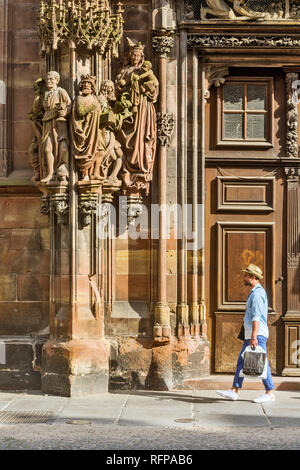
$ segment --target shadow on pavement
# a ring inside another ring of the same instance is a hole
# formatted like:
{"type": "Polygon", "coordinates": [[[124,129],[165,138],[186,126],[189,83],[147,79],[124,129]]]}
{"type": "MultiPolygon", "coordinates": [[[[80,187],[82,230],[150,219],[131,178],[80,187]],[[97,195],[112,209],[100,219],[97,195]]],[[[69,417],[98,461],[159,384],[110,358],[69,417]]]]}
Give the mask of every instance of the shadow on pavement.
{"type": "MultiPolygon", "coordinates": [[[[204,397],[191,395],[187,395],[183,393],[169,392],[161,392],[142,390],[130,390],[126,391],[121,391],[121,393],[131,396],[142,396],[154,398],[162,401],[166,400],[170,400],[179,401],[187,403],[205,403],[209,404],[221,402],[230,402],[232,401],[225,398],[215,396],[217,397],[204,397]]],[[[252,400],[239,398],[238,402],[252,402],[252,400]]],[[[117,394],[117,391],[114,391],[113,394],[117,394]]]]}

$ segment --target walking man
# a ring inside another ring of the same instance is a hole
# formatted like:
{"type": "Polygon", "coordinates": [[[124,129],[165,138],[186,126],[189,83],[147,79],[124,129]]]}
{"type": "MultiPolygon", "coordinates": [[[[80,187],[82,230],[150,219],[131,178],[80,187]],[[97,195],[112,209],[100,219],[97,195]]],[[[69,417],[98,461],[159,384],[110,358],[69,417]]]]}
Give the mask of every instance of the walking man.
{"type": "MultiPolygon", "coordinates": [[[[237,362],[237,366],[232,387],[230,390],[220,391],[215,392],[220,396],[233,400],[238,400],[238,391],[242,386],[244,378],[239,376],[240,372],[243,367],[243,360],[242,355],[248,345],[255,349],[259,345],[266,351],[266,345],[269,334],[267,323],[268,307],[268,302],[266,293],[259,281],[263,278],[262,271],[255,264],[250,264],[244,271],[244,282],[245,286],[252,287],[246,303],[246,310],[244,318],[244,327],[245,333],[243,346],[237,362]]],[[[274,386],[270,369],[268,362],[267,367],[267,378],[262,380],[265,388],[265,394],[255,399],[254,402],[258,403],[275,401],[275,397],[272,392],[274,386]]]]}

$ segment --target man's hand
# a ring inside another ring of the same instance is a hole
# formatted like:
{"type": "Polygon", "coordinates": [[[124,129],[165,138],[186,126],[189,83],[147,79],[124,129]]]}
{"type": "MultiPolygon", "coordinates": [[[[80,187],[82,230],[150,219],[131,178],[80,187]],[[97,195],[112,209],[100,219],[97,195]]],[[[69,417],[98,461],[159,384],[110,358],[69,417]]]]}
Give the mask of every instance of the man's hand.
{"type": "Polygon", "coordinates": [[[251,348],[254,349],[258,346],[257,335],[259,327],[259,321],[253,321],[252,324],[252,331],[251,335],[250,344],[251,348]]]}

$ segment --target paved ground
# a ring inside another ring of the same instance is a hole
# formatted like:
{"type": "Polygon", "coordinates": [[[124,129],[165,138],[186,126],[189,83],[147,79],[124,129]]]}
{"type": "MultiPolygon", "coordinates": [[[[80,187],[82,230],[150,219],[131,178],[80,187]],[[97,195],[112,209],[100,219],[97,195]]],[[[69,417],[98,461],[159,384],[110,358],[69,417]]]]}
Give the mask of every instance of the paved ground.
{"type": "Polygon", "coordinates": [[[0,392],[0,449],[54,449],[159,450],[238,449],[281,449],[300,450],[300,392],[276,392],[276,402],[266,405],[255,404],[251,400],[261,394],[256,391],[244,391],[240,393],[240,400],[234,402],[225,400],[217,396],[214,391],[190,391],[158,392],[142,391],[106,394],[86,397],[81,399],[47,396],[37,393],[8,393],[0,392]]]}

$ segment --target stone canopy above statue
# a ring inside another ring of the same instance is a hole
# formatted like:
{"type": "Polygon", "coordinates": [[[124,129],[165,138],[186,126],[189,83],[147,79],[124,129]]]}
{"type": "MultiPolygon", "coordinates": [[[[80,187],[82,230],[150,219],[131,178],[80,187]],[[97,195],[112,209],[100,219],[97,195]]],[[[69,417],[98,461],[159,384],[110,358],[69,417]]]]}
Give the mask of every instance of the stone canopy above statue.
{"type": "Polygon", "coordinates": [[[249,22],[253,21],[257,22],[280,21],[300,21],[300,0],[186,0],[186,6],[184,16],[186,20],[190,20],[213,21],[217,20],[236,21],[249,22]]]}

